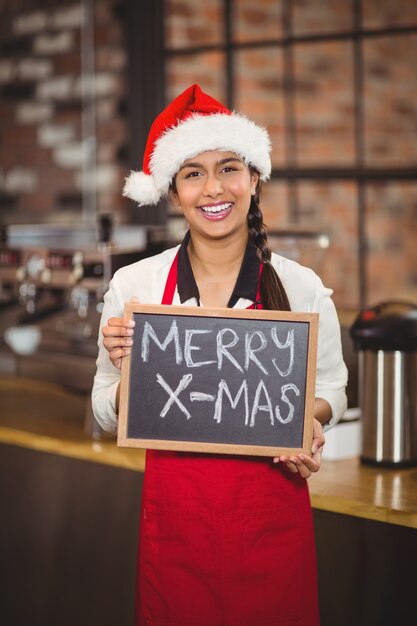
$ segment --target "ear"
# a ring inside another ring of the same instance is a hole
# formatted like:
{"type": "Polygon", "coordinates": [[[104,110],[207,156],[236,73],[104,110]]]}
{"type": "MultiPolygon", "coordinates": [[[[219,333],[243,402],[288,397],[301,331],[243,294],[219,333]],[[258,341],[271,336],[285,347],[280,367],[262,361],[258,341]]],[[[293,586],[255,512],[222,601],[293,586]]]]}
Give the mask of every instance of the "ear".
{"type": "Polygon", "coordinates": [[[256,170],[252,169],[251,169],[250,173],[251,183],[251,195],[254,195],[256,191],[257,186],[259,181],[259,174],[256,170]]]}
{"type": "Polygon", "coordinates": [[[178,194],[172,189],[170,189],[168,193],[168,198],[170,202],[174,209],[178,212],[182,212],[181,209],[180,200],[179,202],[178,194]]]}

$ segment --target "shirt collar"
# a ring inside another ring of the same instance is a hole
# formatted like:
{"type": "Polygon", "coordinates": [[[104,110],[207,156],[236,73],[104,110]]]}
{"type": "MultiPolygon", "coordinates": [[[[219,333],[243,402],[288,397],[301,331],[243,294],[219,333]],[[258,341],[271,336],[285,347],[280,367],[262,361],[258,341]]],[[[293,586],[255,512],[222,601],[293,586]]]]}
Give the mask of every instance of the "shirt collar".
{"type": "MultiPolygon", "coordinates": [[[[258,288],[260,263],[259,259],[256,252],[256,248],[249,238],[238,277],[232,294],[228,304],[229,309],[235,305],[241,297],[242,298],[255,302],[258,288]]],[[[181,244],[178,255],[178,267],[177,286],[181,304],[194,297],[200,305],[200,296],[189,258],[187,249],[190,239],[190,233],[188,230],[181,244]]]]}

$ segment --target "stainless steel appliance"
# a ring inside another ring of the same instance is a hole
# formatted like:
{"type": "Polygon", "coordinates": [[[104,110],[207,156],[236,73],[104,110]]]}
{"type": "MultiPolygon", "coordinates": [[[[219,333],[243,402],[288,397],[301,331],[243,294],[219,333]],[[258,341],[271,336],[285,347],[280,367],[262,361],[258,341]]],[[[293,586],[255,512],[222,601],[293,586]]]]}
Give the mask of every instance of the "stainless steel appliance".
{"type": "MultiPolygon", "coordinates": [[[[63,385],[77,393],[86,394],[86,416],[89,412],[89,396],[95,371],[99,324],[103,296],[115,271],[120,267],[157,252],[166,247],[164,231],[132,226],[121,227],[112,233],[108,223],[102,221],[100,229],[38,225],[9,227],[7,241],[0,246],[0,374],[9,374],[26,378],[46,380],[63,385]]],[[[89,414],[87,421],[93,430],[97,430],[89,414]]]]}
{"type": "Polygon", "coordinates": [[[356,348],[359,352],[359,402],[362,414],[362,461],[370,463],[399,466],[417,464],[417,305],[409,302],[393,301],[379,304],[361,311],[351,328],[351,334],[356,348]]]}

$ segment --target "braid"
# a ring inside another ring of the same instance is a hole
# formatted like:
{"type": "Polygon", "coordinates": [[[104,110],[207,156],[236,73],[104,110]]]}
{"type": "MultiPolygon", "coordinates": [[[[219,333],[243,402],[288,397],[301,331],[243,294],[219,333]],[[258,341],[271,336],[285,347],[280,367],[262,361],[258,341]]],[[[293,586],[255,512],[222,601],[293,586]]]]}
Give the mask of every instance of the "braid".
{"type": "Polygon", "coordinates": [[[249,232],[252,241],[257,249],[257,253],[258,257],[262,263],[268,263],[271,258],[271,251],[267,243],[267,234],[265,226],[263,222],[263,216],[254,196],[252,196],[249,210],[247,218],[248,222],[249,232]]]}
{"type": "Polygon", "coordinates": [[[283,310],[290,311],[291,307],[284,287],[278,275],[270,262],[271,258],[271,251],[267,242],[267,231],[263,220],[263,216],[258,204],[258,193],[251,198],[251,202],[247,218],[250,237],[257,250],[258,259],[264,264],[260,285],[260,294],[264,309],[273,310],[283,310]]]}

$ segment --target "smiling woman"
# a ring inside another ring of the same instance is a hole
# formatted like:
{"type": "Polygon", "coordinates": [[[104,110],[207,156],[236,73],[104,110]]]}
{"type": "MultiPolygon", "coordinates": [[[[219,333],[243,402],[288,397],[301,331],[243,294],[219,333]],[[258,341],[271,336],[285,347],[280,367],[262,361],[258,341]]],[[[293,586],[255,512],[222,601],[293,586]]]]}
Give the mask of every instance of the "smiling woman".
{"type": "MultiPolygon", "coordinates": [[[[312,453],[274,459],[148,450],[141,520],[137,625],[174,626],[206,626],[216,624],[248,626],[319,624],[314,536],[306,478],[319,469],[324,438],[321,424],[336,423],[346,408],[346,372],[341,353],[340,330],[330,291],[312,271],[271,252],[259,202],[259,182],[268,180],[271,170],[269,136],[265,129],[225,107],[193,85],[175,99],[154,121],[149,134],[141,171],[129,174],[123,193],[142,205],[156,204],[165,195],[187,220],[190,228],[181,245],[117,271],[105,296],[92,405],[97,419],[106,430],[116,430],[121,364],[133,345],[134,322],[123,317],[124,303],[134,300],[149,304],[179,305],[316,312],[320,315],[312,453]]],[[[253,371],[267,370],[261,352],[267,339],[257,324],[252,334],[243,340],[248,352],[239,366],[249,378],[253,371]]],[[[217,352],[207,360],[230,361],[235,340],[230,333],[216,337],[217,352]]],[[[184,359],[189,367],[199,366],[192,357],[199,345],[194,332],[184,342],[184,359]]],[[[291,338],[267,338],[290,353],[288,369],[291,365],[291,338]]],[[[269,363],[268,375],[279,388],[278,374],[269,363]]],[[[232,414],[223,406],[222,420],[226,423],[232,414]]],[[[220,385],[220,401],[225,389],[220,385]]],[[[186,372],[184,385],[191,379],[186,372]]]]}

